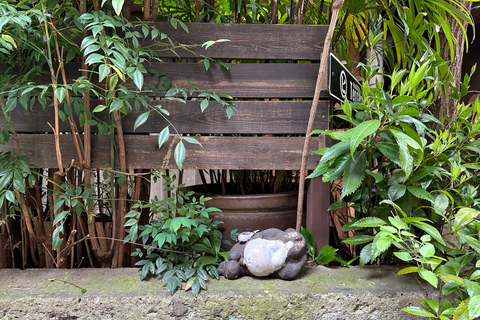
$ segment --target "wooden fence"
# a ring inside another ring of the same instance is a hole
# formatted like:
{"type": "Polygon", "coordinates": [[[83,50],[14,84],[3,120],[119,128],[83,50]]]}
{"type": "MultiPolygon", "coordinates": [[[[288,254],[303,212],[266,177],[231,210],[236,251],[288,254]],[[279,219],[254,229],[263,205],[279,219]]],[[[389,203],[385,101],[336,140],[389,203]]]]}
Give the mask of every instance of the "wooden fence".
{"type": "MultiPolygon", "coordinates": [[[[192,81],[201,89],[211,89],[231,95],[237,111],[228,120],[223,107],[213,104],[202,113],[198,102],[193,99],[184,104],[177,101],[160,100],[162,106],[170,112],[169,119],[181,135],[194,135],[201,145],[188,144],[184,169],[300,169],[303,144],[319,66],[319,60],[328,26],[308,25],[268,25],[187,23],[189,34],[180,29],[176,30],[168,23],[156,23],[156,27],[170,37],[176,44],[196,44],[211,40],[226,39],[231,41],[216,44],[206,50],[200,47],[192,48],[197,53],[226,62],[228,70],[217,63],[212,63],[207,71],[196,55],[184,50],[162,51],[161,56],[166,62],[154,64],[150,67],[170,78],[178,87],[188,87],[188,81],[192,81]]],[[[137,169],[177,168],[172,154],[177,138],[173,136],[162,148],[158,148],[156,133],[167,125],[165,119],[152,113],[145,124],[134,130],[133,123],[139,114],[131,113],[122,119],[126,147],[127,167],[137,169]]],[[[54,137],[48,124],[53,122],[53,111],[36,108],[27,111],[18,106],[11,116],[22,121],[16,121],[20,142],[20,153],[29,157],[32,163],[41,168],[57,168],[54,137]]],[[[324,184],[318,179],[313,179],[310,184],[308,199],[306,227],[313,233],[318,245],[328,244],[329,219],[327,210],[330,196],[329,184],[324,184]]],[[[110,161],[111,143],[108,137],[100,138],[92,136],[92,168],[101,168],[110,161]]],[[[68,166],[73,159],[77,161],[77,154],[70,134],[62,134],[60,141],[64,166],[68,166]]],[[[328,96],[324,93],[319,104],[314,129],[327,129],[330,104],[328,96]]],[[[314,169],[318,163],[319,157],[314,151],[325,146],[324,137],[313,137],[307,169],[314,169]]],[[[1,151],[13,148],[13,143],[1,147],[1,151]]],[[[61,131],[70,132],[68,122],[61,131]]],[[[2,116],[0,125],[5,125],[5,120],[2,116]]]]}

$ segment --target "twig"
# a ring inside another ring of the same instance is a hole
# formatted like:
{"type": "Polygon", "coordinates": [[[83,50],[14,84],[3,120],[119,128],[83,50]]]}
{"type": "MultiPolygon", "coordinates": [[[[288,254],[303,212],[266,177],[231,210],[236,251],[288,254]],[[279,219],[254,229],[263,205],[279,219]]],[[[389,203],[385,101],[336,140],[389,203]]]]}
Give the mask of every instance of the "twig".
{"type": "Polygon", "coordinates": [[[303,205],[305,185],[306,167],[310,142],[310,134],[312,131],[314,121],[317,109],[322,84],[326,74],[327,60],[335,26],[338,18],[338,14],[343,5],[344,0],[337,0],[332,5],[333,10],[332,13],[332,17],[324,43],[318,75],[313,99],[307,128],[302,157],[302,161],[300,174],[298,202],[297,209],[297,218],[296,229],[299,233],[301,227],[303,212],[303,205]]]}
{"type": "Polygon", "coordinates": [[[69,284],[81,290],[82,294],[86,292],[86,288],[83,288],[69,281],[55,278],[51,278],[47,280],[51,282],[58,281],[62,282],[68,284],[69,284]]]}

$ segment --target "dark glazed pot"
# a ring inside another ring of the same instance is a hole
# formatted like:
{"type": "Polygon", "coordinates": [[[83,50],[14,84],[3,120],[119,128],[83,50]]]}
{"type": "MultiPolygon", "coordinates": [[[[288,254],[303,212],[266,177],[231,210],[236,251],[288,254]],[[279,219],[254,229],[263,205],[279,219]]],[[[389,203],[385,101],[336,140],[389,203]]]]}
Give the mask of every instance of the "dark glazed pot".
{"type": "MultiPolygon", "coordinates": [[[[198,192],[193,196],[198,198],[202,195],[213,198],[206,202],[206,206],[219,208],[223,212],[214,212],[210,213],[210,217],[215,220],[224,222],[218,226],[223,235],[223,238],[233,242],[229,235],[233,229],[238,229],[239,232],[260,230],[264,230],[270,228],[277,228],[283,230],[296,227],[296,216],[298,197],[298,191],[291,191],[272,194],[232,195],[207,194],[198,192]]],[[[196,191],[200,188],[188,187],[188,189],[196,191]]]]}

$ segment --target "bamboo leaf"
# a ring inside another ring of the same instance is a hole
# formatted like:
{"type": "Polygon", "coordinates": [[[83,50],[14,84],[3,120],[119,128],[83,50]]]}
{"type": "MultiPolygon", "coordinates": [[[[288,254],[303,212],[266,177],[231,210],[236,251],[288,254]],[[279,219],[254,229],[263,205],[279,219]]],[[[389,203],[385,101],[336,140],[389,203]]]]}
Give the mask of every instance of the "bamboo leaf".
{"type": "Polygon", "coordinates": [[[149,116],[150,112],[150,111],[143,113],[138,116],[134,124],[134,130],[135,130],[140,126],[146,122],[149,116]]]}
{"type": "Polygon", "coordinates": [[[174,158],[177,165],[180,170],[182,170],[183,163],[185,159],[186,152],[185,147],[182,141],[180,141],[177,145],[174,151],[174,158]]]}
{"type": "Polygon", "coordinates": [[[139,89],[137,90],[142,90],[144,80],[144,76],[143,75],[140,71],[139,69],[136,69],[133,75],[133,79],[135,86],[139,89]]]}
{"type": "Polygon", "coordinates": [[[161,148],[164,143],[168,141],[170,135],[169,126],[167,126],[161,131],[158,137],[158,147],[161,148]]]}
{"type": "Polygon", "coordinates": [[[112,0],[112,5],[116,13],[119,17],[124,3],[124,0],[112,0]]]}

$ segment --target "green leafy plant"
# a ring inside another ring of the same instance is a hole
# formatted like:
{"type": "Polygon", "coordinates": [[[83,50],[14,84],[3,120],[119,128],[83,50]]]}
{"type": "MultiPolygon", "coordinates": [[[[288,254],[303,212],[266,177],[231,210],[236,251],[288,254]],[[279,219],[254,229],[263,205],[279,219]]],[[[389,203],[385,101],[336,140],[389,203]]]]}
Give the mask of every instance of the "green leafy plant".
{"type": "MultiPolygon", "coordinates": [[[[478,305],[479,293],[477,257],[480,252],[478,213],[478,176],[480,151],[477,138],[480,131],[480,104],[477,100],[473,105],[458,104],[456,117],[443,122],[430,115],[428,110],[441,83],[429,76],[440,62],[432,59],[424,62],[411,70],[398,70],[389,75],[382,75],[390,82],[390,90],[384,90],[385,84],[379,81],[373,88],[363,84],[363,102],[354,105],[346,101],[342,106],[344,114],[337,117],[350,124],[351,128],[345,131],[321,131],[339,142],[333,146],[319,151],[322,158],[312,177],[322,175],[325,182],[341,178],[343,202],[348,202],[355,213],[342,229],[356,233],[344,243],[360,246],[359,261],[361,266],[375,262],[391,263],[406,262],[414,265],[401,270],[399,274],[414,273],[433,286],[441,289],[439,300],[423,300],[419,302],[427,308],[411,307],[403,309],[409,313],[434,319],[473,319],[479,315],[478,305]],[[444,298],[453,293],[454,302],[444,298]]],[[[470,75],[466,75],[463,82],[451,95],[457,98],[467,93],[470,75]]],[[[364,66],[368,80],[375,74],[375,67],[364,66]]],[[[336,208],[340,207],[341,202],[332,204],[336,208]]]]}
{"type": "MultiPolygon", "coordinates": [[[[141,240],[144,250],[138,249],[131,255],[141,257],[145,255],[145,259],[139,261],[136,265],[141,266],[141,280],[150,274],[163,274],[162,279],[166,281],[169,291],[173,294],[179,287],[185,291],[191,289],[194,296],[197,296],[201,289],[205,289],[207,278],[218,278],[217,265],[225,258],[227,253],[221,250],[222,236],[221,232],[217,230],[218,221],[212,221],[209,217],[209,212],[221,211],[213,207],[206,208],[204,203],[210,199],[202,196],[198,199],[192,197],[194,191],[182,192],[184,185],[180,185],[173,196],[163,200],[153,199],[150,203],[142,204],[138,203],[133,205],[131,211],[125,216],[130,219],[125,224],[128,229],[128,234],[125,238],[125,242],[141,240]],[[139,225],[140,209],[149,209],[154,218],[151,223],[144,225],[139,225]]],[[[164,176],[167,191],[175,191],[174,187],[170,186],[175,177],[171,178],[164,176]]]]}
{"type": "Polygon", "coordinates": [[[328,245],[323,246],[316,255],[316,247],[314,239],[310,232],[306,229],[302,227],[301,233],[304,237],[306,241],[309,246],[309,251],[308,253],[312,260],[315,266],[318,265],[327,265],[331,262],[334,261],[339,263],[343,266],[349,266],[352,262],[356,260],[357,258],[352,259],[351,261],[347,262],[340,258],[337,253],[338,249],[334,249],[334,248],[328,245]]]}

